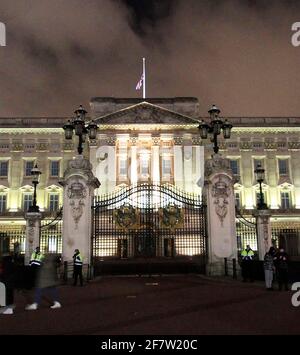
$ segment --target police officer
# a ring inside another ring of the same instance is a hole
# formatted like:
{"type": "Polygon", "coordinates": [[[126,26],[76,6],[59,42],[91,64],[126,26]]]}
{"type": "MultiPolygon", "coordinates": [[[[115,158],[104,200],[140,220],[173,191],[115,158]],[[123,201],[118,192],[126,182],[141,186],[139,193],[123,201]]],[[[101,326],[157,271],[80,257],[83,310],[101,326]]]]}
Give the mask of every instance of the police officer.
{"type": "Polygon", "coordinates": [[[44,257],[44,256],[40,251],[40,247],[36,247],[35,251],[32,253],[31,258],[29,264],[30,266],[35,267],[40,267],[42,264],[44,257]]]}
{"type": "Polygon", "coordinates": [[[35,285],[37,277],[37,275],[41,267],[43,262],[44,256],[40,251],[40,247],[36,247],[35,251],[32,253],[31,258],[29,263],[30,267],[30,271],[31,271],[29,275],[30,277],[30,283],[28,286],[29,289],[35,285]]]}
{"type": "Polygon", "coordinates": [[[78,277],[79,275],[80,282],[80,286],[83,286],[83,280],[82,271],[83,263],[83,259],[78,249],[75,249],[75,253],[73,256],[74,274],[74,284],[72,285],[76,286],[78,277]]]}
{"type": "Polygon", "coordinates": [[[248,278],[252,282],[254,281],[253,276],[253,263],[254,253],[252,249],[251,249],[249,245],[247,245],[245,249],[241,252],[242,262],[241,261],[242,272],[243,282],[246,282],[248,278]]]}

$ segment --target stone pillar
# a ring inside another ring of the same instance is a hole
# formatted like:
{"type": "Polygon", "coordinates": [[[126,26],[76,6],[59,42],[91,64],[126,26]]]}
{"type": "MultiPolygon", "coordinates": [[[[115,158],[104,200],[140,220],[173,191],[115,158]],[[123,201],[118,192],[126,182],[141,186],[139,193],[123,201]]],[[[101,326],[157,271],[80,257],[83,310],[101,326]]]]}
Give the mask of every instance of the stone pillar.
{"type": "MultiPolygon", "coordinates": [[[[40,212],[28,212],[25,214],[26,224],[26,232],[25,253],[25,265],[28,265],[31,257],[31,255],[36,248],[36,247],[40,246],[40,235],[41,219],[42,217],[40,212]]],[[[41,252],[43,253],[46,251],[41,249],[41,252]]]]}
{"type": "Polygon", "coordinates": [[[224,158],[218,154],[214,154],[211,159],[207,160],[205,166],[205,179],[204,196],[206,197],[207,207],[208,244],[208,260],[207,271],[208,275],[224,275],[224,258],[230,260],[237,257],[237,246],[235,220],[235,208],[234,191],[233,187],[234,183],[233,176],[230,167],[229,160],[224,158]]]}
{"type": "Polygon", "coordinates": [[[259,260],[264,260],[264,257],[266,253],[272,245],[271,226],[270,220],[271,214],[270,210],[266,209],[262,210],[256,210],[253,215],[255,216],[257,225],[257,240],[258,246],[259,260]]]}
{"type": "Polygon", "coordinates": [[[175,186],[181,188],[181,189],[184,187],[183,184],[184,183],[183,178],[183,156],[182,147],[183,141],[182,137],[176,137],[175,135],[174,140],[174,148],[173,146],[174,152],[174,182],[175,186]]]}
{"type": "Polygon", "coordinates": [[[193,192],[193,165],[192,167],[193,159],[193,151],[192,146],[190,142],[188,142],[187,145],[183,146],[183,153],[184,159],[183,163],[184,171],[184,188],[186,192],[193,192]]]}
{"type": "Polygon", "coordinates": [[[130,171],[130,181],[132,185],[136,185],[138,180],[138,176],[137,157],[137,145],[136,147],[137,141],[137,137],[130,137],[131,148],[130,149],[131,162],[130,171]]]}
{"type": "Polygon", "coordinates": [[[192,138],[194,154],[193,152],[193,192],[197,194],[201,194],[204,183],[204,147],[200,145],[201,141],[199,137],[197,136],[196,136],[192,138]]]}
{"type": "Polygon", "coordinates": [[[155,136],[152,137],[152,141],[151,164],[151,179],[153,184],[159,184],[160,182],[160,138],[155,136]]]}
{"type": "Polygon", "coordinates": [[[72,257],[75,249],[79,249],[83,258],[84,264],[91,264],[91,227],[92,223],[91,208],[94,196],[94,189],[100,187],[100,181],[92,174],[92,166],[90,162],[82,156],[78,156],[74,159],[69,161],[63,179],[60,183],[64,188],[63,199],[63,248],[62,253],[64,261],[72,261],[72,257]]]}
{"type": "Polygon", "coordinates": [[[97,151],[98,147],[96,142],[90,142],[89,148],[90,156],[89,154],[89,159],[92,165],[92,171],[95,177],[97,173],[97,151]]]}
{"type": "Polygon", "coordinates": [[[117,170],[116,163],[116,152],[115,141],[111,141],[113,142],[107,147],[108,153],[108,158],[107,163],[108,169],[107,180],[108,178],[107,185],[107,192],[111,192],[115,190],[116,184],[116,168],[117,170]]]}

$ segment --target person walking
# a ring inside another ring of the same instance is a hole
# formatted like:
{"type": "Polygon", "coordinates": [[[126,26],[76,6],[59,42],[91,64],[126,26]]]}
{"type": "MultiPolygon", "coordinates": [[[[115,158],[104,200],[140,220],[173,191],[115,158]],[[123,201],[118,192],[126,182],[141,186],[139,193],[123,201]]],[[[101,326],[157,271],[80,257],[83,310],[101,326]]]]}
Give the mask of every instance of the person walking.
{"type": "Polygon", "coordinates": [[[45,293],[52,297],[53,305],[49,307],[52,309],[61,308],[61,303],[57,300],[59,299],[58,294],[57,286],[59,282],[58,275],[58,268],[59,266],[57,262],[57,257],[51,254],[44,257],[43,264],[37,272],[36,287],[35,292],[34,303],[26,306],[24,310],[37,310],[41,302],[42,297],[45,293]]]}
{"type": "Polygon", "coordinates": [[[13,256],[9,254],[4,256],[3,255],[2,264],[2,271],[0,277],[1,282],[3,282],[5,286],[6,296],[6,307],[2,308],[0,312],[2,314],[13,314],[15,306],[14,305],[14,292],[16,276],[16,268],[13,256]]]}
{"type": "Polygon", "coordinates": [[[265,254],[264,259],[264,264],[263,262],[265,278],[266,289],[269,290],[273,290],[272,284],[273,280],[273,276],[275,269],[273,258],[274,258],[276,251],[274,247],[270,247],[269,251],[265,254]]]}
{"type": "Polygon", "coordinates": [[[80,285],[81,286],[83,286],[83,277],[82,273],[83,263],[83,259],[80,253],[79,249],[75,249],[75,252],[73,256],[74,275],[74,281],[73,286],[76,286],[77,284],[78,277],[79,275],[80,285]]]}
{"type": "Polygon", "coordinates": [[[241,252],[242,261],[241,263],[243,282],[245,282],[247,281],[248,278],[252,283],[254,281],[253,276],[253,263],[254,253],[252,249],[251,250],[250,245],[247,245],[245,249],[241,252]]]}
{"type": "Polygon", "coordinates": [[[280,291],[282,290],[283,284],[287,292],[289,290],[288,285],[288,255],[285,251],[283,247],[280,247],[279,252],[275,255],[274,260],[275,265],[276,269],[278,282],[279,290],[280,291]]]}

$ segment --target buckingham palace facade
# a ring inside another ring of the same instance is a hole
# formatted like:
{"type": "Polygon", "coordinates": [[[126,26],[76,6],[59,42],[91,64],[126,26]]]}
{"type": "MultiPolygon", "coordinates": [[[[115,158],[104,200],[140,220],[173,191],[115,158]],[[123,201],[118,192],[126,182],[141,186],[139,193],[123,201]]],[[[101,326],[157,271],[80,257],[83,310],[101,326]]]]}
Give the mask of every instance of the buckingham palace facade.
{"type": "MultiPolygon", "coordinates": [[[[204,162],[212,155],[212,145],[210,140],[201,140],[198,127],[200,120],[209,121],[209,117],[199,117],[199,102],[197,98],[184,97],[174,98],[130,99],[97,97],[90,100],[89,119],[93,119],[99,127],[96,140],[84,142],[84,155],[92,164],[94,174],[102,185],[94,191],[99,200],[115,194],[122,189],[142,185],[165,186],[171,191],[176,191],[186,198],[201,197],[204,183],[204,162]]],[[[300,257],[300,117],[226,117],[233,126],[230,139],[225,140],[220,137],[219,144],[221,154],[229,159],[231,168],[235,178],[234,188],[237,211],[237,242],[240,250],[247,242],[257,251],[256,234],[249,231],[258,200],[259,186],[254,173],[255,168],[260,164],[265,170],[265,177],[262,186],[265,201],[271,212],[272,237],[276,245],[283,244],[291,256],[295,258],[300,257]]],[[[37,202],[43,215],[43,225],[50,225],[57,217],[62,205],[62,187],[60,182],[68,162],[76,153],[76,137],[71,141],[65,140],[63,126],[70,117],[0,117],[0,253],[6,249],[13,250],[17,242],[22,253],[24,247],[25,225],[24,214],[32,203],[33,197],[33,188],[31,178],[31,170],[37,164],[42,173],[37,189],[37,202]]],[[[51,242],[51,228],[44,228],[44,237],[48,239],[47,250],[60,251],[61,243],[57,237],[61,230],[54,222],[53,238],[51,242]]],[[[114,245],[109,242],[107,248],[101,248],[99,256],[109,256],[114,245]]],[[[196,248],[191,245],[186,250],[182,244],[183,254],[196,248]]]]}

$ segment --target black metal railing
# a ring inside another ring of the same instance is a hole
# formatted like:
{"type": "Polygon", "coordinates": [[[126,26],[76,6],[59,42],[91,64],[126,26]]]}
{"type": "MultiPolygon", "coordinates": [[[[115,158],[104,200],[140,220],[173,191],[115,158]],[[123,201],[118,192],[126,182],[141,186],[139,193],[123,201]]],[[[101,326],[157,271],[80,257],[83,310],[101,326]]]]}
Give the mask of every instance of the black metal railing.
{"type": "Polygon", "coordinates": [[[247,217],[247,218],[243,215],[242,214],[240,210],[236,208],[236,229],[237,243],[237,247],[239,254],[242,250],[242,249],[246,247],[246,245],[250,245],[251,249],[256,252],[258,251],[257,230],[256,219],[252,217],[247,217]]]}

